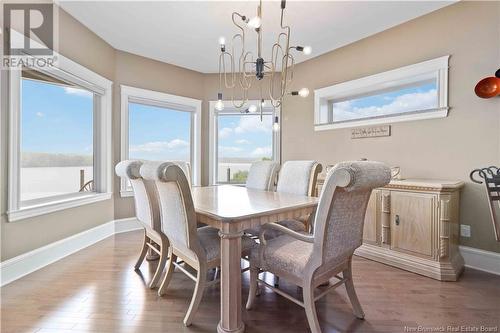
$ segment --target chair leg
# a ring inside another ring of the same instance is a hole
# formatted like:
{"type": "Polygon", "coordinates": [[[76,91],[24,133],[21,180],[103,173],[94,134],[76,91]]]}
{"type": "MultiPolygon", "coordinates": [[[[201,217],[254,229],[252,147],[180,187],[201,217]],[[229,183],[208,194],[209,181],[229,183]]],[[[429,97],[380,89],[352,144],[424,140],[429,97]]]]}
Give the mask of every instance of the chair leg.
{"type": "Polygon", "coordinates": [[[169,284],[173,274],[175,267],[173,263],[177,260],[177,256],[173,254],[171,248],[169,250],[169,258],[167,264],[167,271],[160,286],[158,290],[158,296],[163,296],[169,284]]]}
{"type": "Polygon", "coordinates": [[[138,259],[135,265],[134,264],[134,269],[137,270],[139,269],[147,253],[148,249],[147,242],[148,242],[148,238],[146,234],[146,230],[144,230],[144,238],[141,251],[138,259]]]}
{"type": "Polygon", "coordinates": [[[193,318],[197,311],[199,305],[201,301],[206,284],[206,280],[207,272],[205,265],[200,265],[197,272],[197,280],[195,288],[191,302],[183,322],[185,326],[191,326],[193,318]]]}
{"type": "Polygon", "coordinates": [[[169,245],[168,239],[166,237],[162,236],[160,247],[160,259],[155,273],[152,278],[152,279],[149,285],[149,288],[153,289],[157,285],[165,266],[167,259],[168,259],[169,245]]]}
{"type": "Polygon", "coordinates": [[[257,267],[250,267],[250,279],[249,283],[250,285],[247,303],[246,305],[246,309],[249,310],[251,309],[254,303],[256,295],[257,295],[258,288],[258,284],[257,280],[258,278],[259,268],[257,267]]]}
{"type": "Polygon", "coordinates": [[[304,306],[309,326],[312,333],[321,333],[321,329],[318,321],[314,297],[314,289],[310,283],[304,285],[303,290],[303,294],[304,306]]]}
{"type": "Polygon", "coordinates": [[[353,308],[353,311],[356,317],[360,319],[364,319],[365,315],[356,293],[355,290],[352,277],[352,267],[351,262],[352,258],[351,257],[348,264],[348,268],[343,271],[343,277],[347,279],[346,280],[345,285],[347,293],[353,308]]]}

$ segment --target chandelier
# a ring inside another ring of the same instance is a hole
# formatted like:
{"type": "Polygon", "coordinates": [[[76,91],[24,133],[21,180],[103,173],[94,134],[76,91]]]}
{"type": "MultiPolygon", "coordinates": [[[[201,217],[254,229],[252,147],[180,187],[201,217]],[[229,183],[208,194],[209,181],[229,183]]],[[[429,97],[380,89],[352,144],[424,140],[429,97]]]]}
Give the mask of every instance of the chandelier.
{"type": "MultiPolygon", "coordinates": [[[[284,24],[284,15],[286,0],[281,0],[281,14],[280,27],[281,31],[272,47],[270,60],[266,61],[262,56],[262,0],[260,0],[257,9],[257,15],[251,19],[237,12],[232,12],[232,20],[237,29],[237,33],[232,38],[229,52],[224,37],[219,38],[220,49],[219,62],[219,90],[215,107],[218,111],[224,109],[222,89],[224,88],[231,91],[231,104],[242,113],[257,112],[257,106],[253,105],[248,106],[248,93],[253,84],[259,84],[260,96],[260,105],[261,121],[263,109],[265,105],[263,90],[267,88],[266,95],[271,102],[273,109],[282,106],[283,98],[287,95],[306,97],[310,94],[306,87],[296,91],[287,90],[293,79],[293,71],[295,60],[291,52],[297,51],[309,55],[312,50],[310,46],[290,46],[290,27],[284,24]],[[255,57],[252,51],[246,51],[246,29],[254,30],[257,34],[257,52],[255,57]],[[263,89],[263,82],[264,77],[268,77],[269,85],[263,89]]],[[[275,116],[275,127],[279,121],[275,116]]]]}

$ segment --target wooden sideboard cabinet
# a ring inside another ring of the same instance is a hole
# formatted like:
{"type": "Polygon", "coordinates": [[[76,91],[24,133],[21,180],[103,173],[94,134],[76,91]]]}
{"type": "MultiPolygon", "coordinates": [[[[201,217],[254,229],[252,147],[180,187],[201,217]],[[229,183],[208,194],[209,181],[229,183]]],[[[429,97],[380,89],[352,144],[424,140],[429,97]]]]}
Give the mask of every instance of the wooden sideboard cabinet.
{"type": "Polygon", "coordinates": [[[356,255],[443,281],[456,281],[463,270],[464,262],[458,248],[459,230],[459,209],[460,191],[465,183],[458,181],[447,181],[409,179],[405,180],[393,180],[389,185],[373,190],[367,209],[363,237],[363,245],[355,251],[356,255]]]}

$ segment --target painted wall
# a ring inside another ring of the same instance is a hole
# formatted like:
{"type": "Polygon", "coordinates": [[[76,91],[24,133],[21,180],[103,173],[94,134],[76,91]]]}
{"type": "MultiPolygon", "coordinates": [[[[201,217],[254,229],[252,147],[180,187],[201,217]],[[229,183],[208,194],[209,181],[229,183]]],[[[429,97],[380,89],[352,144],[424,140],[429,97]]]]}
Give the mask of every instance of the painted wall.
{"type": "Polygon", "coordinates": [[[305,86],[312,90],[449,54],[450,58],[449,81],[449,103],[451,110],[447,118],[393,124],[391,137],[351,140],[349,129],[344,129],[315,132],[313,126],[313,93],[306,99],[287,99],[283,108],[283,160],[300,159],[316,159],[325,165],[363,157],[401,167],[403,178],[416,178],[456,179],[467,182],[461,200],[461,223],[471,225],[471,238],[461,238],[461,244],[500,253],[500,243],[495,241],[487,204],[487,199],[483,187],[469,181],[469,172],[474,168],[500,164],[500,98],[484,100],[475,96],[474,87],[479,79],[493,74],[500,66],[500,2],[460,2],[303,63],[297,65],[294,75],[295,88],[305,86]]]}
{"type": "MultiPolygon", "coordinates": [[[[113,159],[116,165],[121,159],[120,156],[120,85],[125,85],[162,92],[187,97],[203,100],[203,74],[193,71],[124,52],[117,51],[115,61],[114,99],[113,100],[113,146],[114,154],[113,159]]],[[[120,198],[120,185],[119,178],[115,177],[114,187],[115,215],[115,219],[130,217],[135,215],[134,211],[133,198],[120,198]]],[[[203,130],[202,137],[208,137],[208,133],[203,130]]]]}
{"type": "MultiPolygon", "coordinates": [[[[114,219],[113,200],[108,200],[75,208],[10,223],[6,221],[7,193],[7,136],[6,125],[7,121],[6,72],[2,70],[2,106],[1,121],[2,125],[1,138],[1,180],[0,184],[1,198],[1,260],[3,261],[21,254],[107,222],[114,219]]],[[[59,14],[59,23],[60,27],[59,36],[59,51],[63,55],[111,80],[114,76],[114,49],[105,42],[66,13],[60,9],[59,14]]]]}
{"type": "MultiPolygon", "coordinates": [[[[486,198],[482,188],[468,181],[468,174],[473,167],[500,164],[500,99],[482,100],[474,96],[473,89],[478,79],[491,74],[499,67],[500,54],[499,41],[500,2],[461,2],[295,66],[295,88],[306,86],[311,90],[437,57],[450,53],[449,101],[452,108],[448,118],[395,124],[392,137],[356,140],[350,140],[349,130],[313,131],[313,93],[306,99],[288,98],[283,108],[283,159],[315,159],[324,164],[333,164],[339,161],[364,157],[400,166],[404,177],[417,177],[458,179],[466,181],[461,207],[461,223],[470,224],[472,235],[470,239],[461,238],[461,244],[500,253],[500,243],[495,243],[488,215],[486,198]]],[[[67,14],[61,10],[60,19],[60,53],[114,81],[113,116],[113,160],[116,164],[120,159],[120,84],[129,85],[203,100],[202,131],[202,184],[208,184],[208,101],[215,99],[218,88],[218,76],[213,74],[203,74],[116,50],[106,43],[67,14]]],[[[120,198],[118,177],[114,179],[114,199],[8,224],[5,217],[7,182],[5,73],[2,71],[2,98],[0,162],[1,261],[7,259],[114,219],[134,216],[132,198],[120,198]]],[[[250,92],[250,98],[258,98],[257,90],[250,92]]]]}

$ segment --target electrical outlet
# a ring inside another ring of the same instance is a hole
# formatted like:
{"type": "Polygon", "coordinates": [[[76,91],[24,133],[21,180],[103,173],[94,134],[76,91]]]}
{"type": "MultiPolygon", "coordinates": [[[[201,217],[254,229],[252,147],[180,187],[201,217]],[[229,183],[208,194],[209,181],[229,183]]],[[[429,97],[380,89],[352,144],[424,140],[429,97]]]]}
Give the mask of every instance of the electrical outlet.
{"type": "Polygon", "coordinates": [[[467,237],[467,238],[471,237],[471,234],[470,225],[465,225],[461,224],[460,227],[460,233],[461,237],[467,237]]]}

